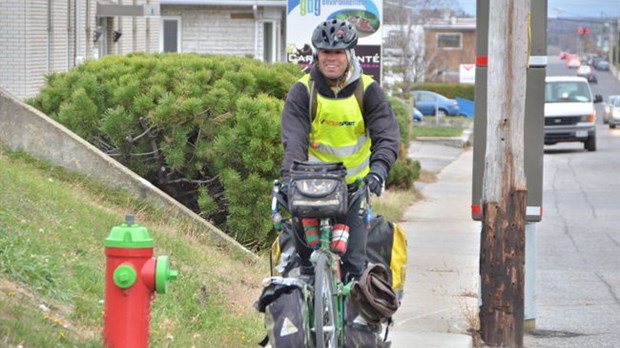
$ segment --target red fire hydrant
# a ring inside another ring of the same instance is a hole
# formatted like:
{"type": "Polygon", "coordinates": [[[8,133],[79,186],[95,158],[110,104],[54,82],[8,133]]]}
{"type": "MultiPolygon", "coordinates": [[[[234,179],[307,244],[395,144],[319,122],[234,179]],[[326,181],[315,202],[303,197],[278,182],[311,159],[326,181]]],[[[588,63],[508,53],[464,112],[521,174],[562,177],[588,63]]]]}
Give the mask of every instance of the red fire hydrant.
{"type": "Polygon", "coordinates": [[[148,347],[150,330],[150,307],[154,292],[166,294],[168,281],[177,279],[178,271],[170,269],[170,264],[167,256],[153,257],[154,240],[149,236],[147,229],[135,223],[133,215],[128,215],[124,224],[113,228],[104,243],[107,260],[106,265],[106,283],[104,307],[104,347],[115,348],[125,347],[130,348],[148,347]]]}

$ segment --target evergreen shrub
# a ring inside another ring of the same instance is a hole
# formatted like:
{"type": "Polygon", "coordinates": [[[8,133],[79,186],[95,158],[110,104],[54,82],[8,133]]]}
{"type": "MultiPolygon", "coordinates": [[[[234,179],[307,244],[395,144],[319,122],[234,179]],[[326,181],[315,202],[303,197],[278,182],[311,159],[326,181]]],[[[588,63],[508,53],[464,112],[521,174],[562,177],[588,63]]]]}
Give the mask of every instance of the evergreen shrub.
{"type": "MultiPolygon", "coordinates": [[[[297,65],[285,63],[266,64],[248,57],[170,53],[154,54],[134,53],[125,56],[109,55],[97,60],[90,60],[68,72],[50,74],[41,93],[27,102],[59,122],[211,222],[249,248],[258,249],[270,246],[273,236],[270,213],[270,195],[272,181],[278,178],[283,155],[280,139],[280,116],[287,92],[302,73],[297,65]]],[[[404,141],[409,142],[409,127],[403,127],[411,114],[396,104],[395,108],[404,141]]]]}

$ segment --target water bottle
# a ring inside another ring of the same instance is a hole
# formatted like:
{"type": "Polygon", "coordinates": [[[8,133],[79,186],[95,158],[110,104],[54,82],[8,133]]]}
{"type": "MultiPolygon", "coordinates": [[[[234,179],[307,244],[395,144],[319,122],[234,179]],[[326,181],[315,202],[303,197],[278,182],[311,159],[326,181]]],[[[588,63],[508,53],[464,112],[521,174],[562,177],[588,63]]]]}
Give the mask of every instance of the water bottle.
{"type": "Polygon", "coordinates": [[[376,216],[373,211],[371,206],[369,205],[368,204],[366,211],[366,213],[363,218],[364,223],[366,226],[366,228],[370,228],[371,224],[373,223],[376,218],[376,216]]]}

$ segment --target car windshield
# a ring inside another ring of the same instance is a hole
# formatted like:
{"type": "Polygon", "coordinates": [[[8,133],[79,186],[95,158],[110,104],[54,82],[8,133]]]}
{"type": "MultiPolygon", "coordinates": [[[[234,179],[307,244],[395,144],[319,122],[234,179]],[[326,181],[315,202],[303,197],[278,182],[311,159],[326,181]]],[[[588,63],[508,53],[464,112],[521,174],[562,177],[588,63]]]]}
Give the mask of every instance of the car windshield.
{"type": "Polygon", "coordinates": [[[551,82],[547,82],[545,88],[545,102],[548,103],[583,102],[591,102],[592,98],[587,83],[576,81],[555,81],[551,82]]]}

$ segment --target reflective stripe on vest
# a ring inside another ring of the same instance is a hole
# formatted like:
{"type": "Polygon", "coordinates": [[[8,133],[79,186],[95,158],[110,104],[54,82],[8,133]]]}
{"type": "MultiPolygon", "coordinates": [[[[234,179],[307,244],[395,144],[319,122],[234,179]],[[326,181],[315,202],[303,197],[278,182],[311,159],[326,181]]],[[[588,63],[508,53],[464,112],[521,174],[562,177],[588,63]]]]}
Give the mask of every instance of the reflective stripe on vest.
{"type": "MultiPolygon", "coordinates": [[[[347,98],[339,99],[326,98],[317,93],[316,104],[317,115],[312,122],[309,140],[308,157],[310,161],[329,162],[343,162],[347,170],[347,183],[353,183],[356,178],[365,176],[369,171],[369,164],[371,140],[367,135],[363,116],[354,93],[347,98]]],[[[375,82],[370,76],[361,75],[364,91],[370,83],[375,82]]],[[[308,88],[309,75],[305,75],[300,81],[308,88]]]]}

